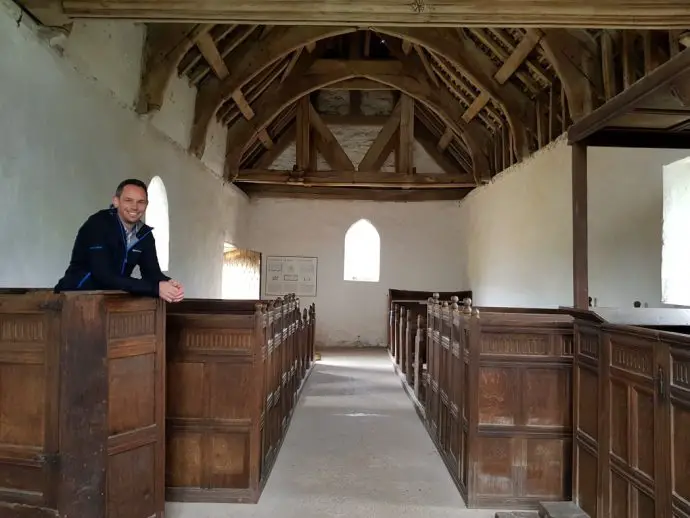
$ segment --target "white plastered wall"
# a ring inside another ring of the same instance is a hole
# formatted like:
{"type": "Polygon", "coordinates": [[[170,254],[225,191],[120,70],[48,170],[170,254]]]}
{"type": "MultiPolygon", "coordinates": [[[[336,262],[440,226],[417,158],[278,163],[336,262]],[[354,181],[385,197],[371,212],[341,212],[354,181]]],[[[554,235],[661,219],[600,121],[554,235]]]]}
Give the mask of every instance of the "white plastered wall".
{"type": "Polygon", "coordinates": [[[0,246],[0,286],[31,286],[52,287],[65,270],[77,228],[94,211],[107,207],[118,181],[131,176],[149,182],[156,174],[164,180],[170,209],[170,274],[186,283],[188,296],[220,296],[223,241],[230,241],[242,246],[247,197],[233,186],[223,186],[219,178],[225,141],[222,129],[212,125],[203,162],[186,153],[196,91],[176,77],[170,84],[161,112],[145,117],[138,117],[133,109],[139,85],[144,25],[127,22],[100,22],[76,23],[69,37],[60,43],[64,50],[50,45],[11,2],[0,0],[0,193],[0,246]]]}

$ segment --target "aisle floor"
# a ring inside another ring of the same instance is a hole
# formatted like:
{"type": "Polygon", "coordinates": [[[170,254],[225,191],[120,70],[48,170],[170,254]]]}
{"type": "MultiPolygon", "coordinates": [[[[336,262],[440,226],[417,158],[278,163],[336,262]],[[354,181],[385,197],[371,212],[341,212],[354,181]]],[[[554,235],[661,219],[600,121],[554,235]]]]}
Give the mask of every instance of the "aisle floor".
{"type": "Polygon", "coordinates": [[[344,349],[324,352],[308,380],[273,470],[258,504],[225,504],[167,503],[166,518],[330,518],[389,518],[423,517],[434,518],[493,518],[496,511],[467,509],[446,468],[392,367],[387,351],[381,349],[344,349]]]}

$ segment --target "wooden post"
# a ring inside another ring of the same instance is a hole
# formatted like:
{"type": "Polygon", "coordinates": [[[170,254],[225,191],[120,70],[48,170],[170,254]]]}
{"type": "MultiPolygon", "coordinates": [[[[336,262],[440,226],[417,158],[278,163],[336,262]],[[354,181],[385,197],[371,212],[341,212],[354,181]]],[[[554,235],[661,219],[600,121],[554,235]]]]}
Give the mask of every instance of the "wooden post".
{"type": "Polygon", "coordinates": [[[588,197],[587,190],[587,145],[575,142],[572,146],[572,204],[573,214],[572,218],[573,228],[573,283],[574,295],[573,304],[575,308],[584,309],[589,308],[588,295],[588,216],[587,201],[588,197]]]}

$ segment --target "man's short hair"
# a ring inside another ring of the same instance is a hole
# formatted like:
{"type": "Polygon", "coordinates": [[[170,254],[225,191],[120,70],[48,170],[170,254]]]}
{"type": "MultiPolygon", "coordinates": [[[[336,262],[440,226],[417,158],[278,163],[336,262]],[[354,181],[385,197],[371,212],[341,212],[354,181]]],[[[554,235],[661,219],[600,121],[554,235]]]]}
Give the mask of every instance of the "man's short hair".
{"type": "Polygon", "coordinates": [[[142,188],[148,197],[147,185],[143,181],[136,179],[126,179],[119,184],[114,195],[119,198],[123,191],[125,186],[129,185],[133,185],[142,188]]]}

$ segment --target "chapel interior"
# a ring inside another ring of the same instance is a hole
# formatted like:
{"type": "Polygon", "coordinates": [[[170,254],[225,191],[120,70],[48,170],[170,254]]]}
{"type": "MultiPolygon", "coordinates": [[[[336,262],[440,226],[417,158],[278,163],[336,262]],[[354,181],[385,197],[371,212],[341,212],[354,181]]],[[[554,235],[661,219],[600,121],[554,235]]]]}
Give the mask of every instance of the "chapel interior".
{"type": "Polygon", "coordinates": [[[327,518],[690,518],[690,4],[683,0],[88,0],[0,0],[0,518],[327,518]],[[145,223],[152,227],[160,270],[185,285],[185,299],[176,303],[115,290],[54,291],[67,266],[77,230],[90,215],[109,206],[119,181],[135,177],[148,185],[145,223]]]}

